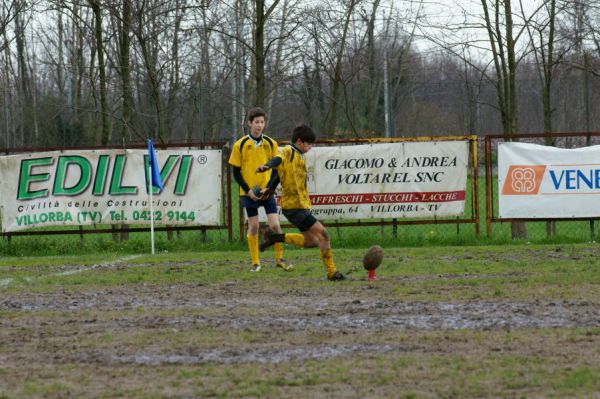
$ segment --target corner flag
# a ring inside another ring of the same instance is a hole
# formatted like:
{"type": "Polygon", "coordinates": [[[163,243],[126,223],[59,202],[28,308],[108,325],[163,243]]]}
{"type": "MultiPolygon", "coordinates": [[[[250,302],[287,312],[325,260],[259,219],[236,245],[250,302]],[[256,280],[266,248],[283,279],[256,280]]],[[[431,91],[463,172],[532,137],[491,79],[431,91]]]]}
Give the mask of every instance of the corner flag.
{"type": "Polygon", "coordinates": [[[152,186],[159,188],[162,191],[164,188],[163,183],[161,177],[157,159],[152,140],[148,138],[148,156],[150,173],[149,180],[152,186]]]}
{"type": "Polygon", "coordinates": [[[163,183],[161,178],[156,155],[153,144],[151,139],[149,137],[148,142],[148,178],[149,182],[148,186],[148,190],[150,201],[150,208],[151,240],[151,253],[154,254],[155,252],[154,237],[154,217],[153,202],[152,198],[153,194],[153,187],[157,187],[162,191],[164,188],[163,183]]]}

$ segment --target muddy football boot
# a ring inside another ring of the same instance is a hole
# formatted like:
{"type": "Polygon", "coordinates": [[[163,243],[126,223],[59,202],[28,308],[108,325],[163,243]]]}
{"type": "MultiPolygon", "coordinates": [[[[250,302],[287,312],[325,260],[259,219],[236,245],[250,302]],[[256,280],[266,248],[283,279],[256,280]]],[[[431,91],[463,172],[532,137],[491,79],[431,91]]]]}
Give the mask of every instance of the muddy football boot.
{"type": "Polygon", "coordinates": [[[328,280],[331,281],[341,281],[346,279],[344,275],[341,273],[337,271],[331,276],[328,276],[328,280]]]}
{"type": "Polygon", "coordinates": [[[262,252],[267,248],[273,245],[276,242],[271,237],[275,234],[272,230],[268,229],[269,230],[266,230],[262,237],[262,239],[259,244],[259,251],[262,252]]]}
{"type": "Polygon", "coordinates": [[[285,259],[283,258],[282,258],[277,261],[276,262],[276,266],[281,269],[285,271],[292,271],[294,270],[294,266],[285,259]]]}
{"type": "Polygon", "coordinates": [[[257,264],[256,264],[252,265],[252,266],[250,270],[252,272],[259,272],[261,270],[261,266],[257,264]]]}

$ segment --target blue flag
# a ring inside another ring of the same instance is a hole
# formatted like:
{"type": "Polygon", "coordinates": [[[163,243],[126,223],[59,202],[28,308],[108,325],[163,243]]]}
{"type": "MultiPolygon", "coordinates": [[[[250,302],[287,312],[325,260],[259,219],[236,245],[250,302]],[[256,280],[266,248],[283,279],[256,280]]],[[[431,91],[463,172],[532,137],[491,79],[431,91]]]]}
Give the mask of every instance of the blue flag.
{"type": "Polygon", "coordinates": [[[164,188],[159,168],[157,159],[152,140],[148,138],[148,159],[150,167],[150,174],[149,179],[152,185],[153,186],[158,188],[162,191],[164,188]]]}

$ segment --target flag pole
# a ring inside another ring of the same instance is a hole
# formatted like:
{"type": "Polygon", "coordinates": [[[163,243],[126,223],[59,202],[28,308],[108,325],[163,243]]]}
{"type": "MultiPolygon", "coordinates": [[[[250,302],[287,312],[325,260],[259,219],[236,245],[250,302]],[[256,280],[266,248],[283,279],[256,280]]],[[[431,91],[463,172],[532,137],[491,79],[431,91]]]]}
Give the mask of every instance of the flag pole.
{"type": "Polygon", "coordinates": [[[154,219],[153,196],[153,190],[154,186],[158,187],[160,191],[164,190],[164,185],[161,176],[154,147],[151,139],[149,137],[148,142],[148,181],[149,179],[148,189],[150,201],[150,214],[151,236],[151,246],[152,254],[156,253],[155,252],[154,233],[154,219]]]}
{"type": "Polygon", "coordinates": [[[150,209],[150,216],[151,238],[151,254],[155,254],[154,230],[154,219],[153,214],[154,216],[153,207],[153,195],[152,172],[152,163],[148,162],[149,165],[148,170],[149,181],[148,188],[149,186],[150,209]]]}

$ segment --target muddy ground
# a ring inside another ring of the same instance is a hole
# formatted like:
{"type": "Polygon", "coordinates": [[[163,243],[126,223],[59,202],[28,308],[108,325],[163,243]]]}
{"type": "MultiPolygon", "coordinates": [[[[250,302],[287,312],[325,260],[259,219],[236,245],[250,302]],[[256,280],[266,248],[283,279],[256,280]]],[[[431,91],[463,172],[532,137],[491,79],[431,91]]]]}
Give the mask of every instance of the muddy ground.
{"type": "MultiPolygon", "coordinates": [[[[357,272],[345,283],[330,283],[319,281],[307,285],[304,277],[291,275],[284,286],[271,285],[262,279],[233,280],[212,284],[138,284],[116,285],[100,289],[51,289],[30,294],[26,289],[1,291],[0,300],[0,397],[250,397],[557,397],[579,391],[560,386],[548,387],[545,379],[552,381],[554,373],[564,369],[579,370],[582,366],[595,378],[600,367],[600,300],[555,300],[551,299],[426,301],[400,298],[393,294],[398,281],[451,279],[457,276],[428,275],[385,279],[369,283],[357,272]],[[441,363],[455,359],[453,364],[480,362],[489,366],[489,380],[480,381],[476,369],[450,373],[441,363]],[[514,379],[529,381],[512,386],[505,374],[521,367],[514,379]],[[526,376],[528,366],[540,380],[531,382],[526,376]],[[546,362],[557,366],[548,370],[546,362]]],[[[588,387],[581,392],[586,397],[598,397],[595,383],[582,380],[588,387]]],[[[151,267],[194,267],[189,262],[151,267]]],[[[464,274],[460,278],[479,278],[464,274]]]]}
{"type": "MultiPolygon", "coordinates": [[[[45,293],[5,295],[0,302],[0,311],[28,312],[33,321],[37,312],[48,311],[77,314],[87,310],[113,312],[121,310],[142,309],[146,312],[157,310],[180,310],[203,311],[198,314],[188,316],[158,317],[142,317],[109,320],[102,324],[102,328],[174,326],[185,328],[200,326],[239,329],[293,331],[297,330],[314,331],[347,329],[355,331],[394,328],[421,330],[490,329],[507,329],[553,327],[600,327],[600,308],[597,303],[586,301],[542,301],[522,302],[506,301],[432,302],[424,301],[414,302],[378,300],[377,293],[383,283],[376,282],[359,289],[360,295],[353,289],[350,298],[343,295],[333,298],[328,289],[311,290],[270,292],[266,296],[261,284],[261,291],[252,291],[252,284],[227,284],[209,287],[186,285],[113,288],[105,291],[45,293]]],[[[9,320],[2,320],[3,327],[16,327],[9,324],[9,320]]]]}

